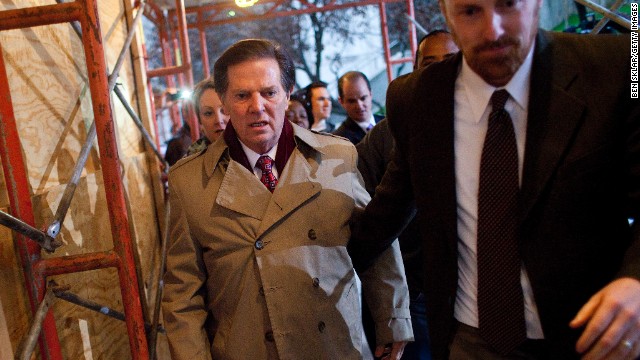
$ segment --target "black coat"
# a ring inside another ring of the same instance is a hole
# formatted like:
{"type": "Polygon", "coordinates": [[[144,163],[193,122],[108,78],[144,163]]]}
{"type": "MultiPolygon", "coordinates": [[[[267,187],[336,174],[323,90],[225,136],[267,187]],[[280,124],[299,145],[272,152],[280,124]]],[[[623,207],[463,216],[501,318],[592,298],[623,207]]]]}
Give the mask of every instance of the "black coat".
{"type": "MultiPolygon", "coordinates": [[[[349,139],[354,145],[358,144],[364,137],[366,133],[358,124],[356,121],[348,117],[347,117],[343,123],[332,133],[334,134],[349,139]]],[[[383,116],[373,114],[376,124],[383,119],[383,116]]]]}

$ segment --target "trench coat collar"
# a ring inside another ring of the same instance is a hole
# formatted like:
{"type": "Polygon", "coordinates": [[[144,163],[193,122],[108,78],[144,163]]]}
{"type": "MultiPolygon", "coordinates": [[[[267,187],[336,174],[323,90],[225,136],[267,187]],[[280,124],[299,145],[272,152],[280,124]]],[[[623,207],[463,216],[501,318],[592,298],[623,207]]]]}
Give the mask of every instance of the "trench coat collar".
{"type": "Polygon", "coordinates": [[[262,184],[254,174],[237,162],[230,159],[227,145],[222,138],[210,146],[203,155],[205,174],[211,178],[219,165],[224,172],[216,200],[218,205],[261,221],[256,233],[258,237],[305,202],[312,198],[321,191],[322,187],[318,181],[311,178],[312,166],[308,159],[312,157],[323,156],[322,145],[316,136],[323,136],[294,125],[294,134],[296,142],[296,146],[278,179],[278,185],[273,194],[262,184]]]}
{"type": "MultiPolygon", "coordinates": [[[[205,172],[209,177],[212,176],[217,166],[226,162],[220,160],[223,156],[228,159],[229,155],[229,151],[228,146],[222,137],[220,140],[210,144],[203,155],[204,157],[204,168],[205,172]]],[[[292,123],[295,141],[298,148],[302,144],[306,144],[308,148],[321,154],[325,153],[321,150],[321,145],[313,132],[293,124],[292,123]]]]}

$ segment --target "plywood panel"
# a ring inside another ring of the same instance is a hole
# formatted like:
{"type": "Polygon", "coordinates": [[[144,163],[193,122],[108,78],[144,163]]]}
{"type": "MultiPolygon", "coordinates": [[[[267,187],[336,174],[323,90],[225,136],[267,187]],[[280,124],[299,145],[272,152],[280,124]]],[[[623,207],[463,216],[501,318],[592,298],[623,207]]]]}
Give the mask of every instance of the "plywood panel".
{"type": "MultiPolygon", "coordinates": [[[[9,151],[22,151],[27,167],[28,184],[31,190],[36,226],[45,229],[53,218],[73,170],[93,117],[82,44],[68,23],[34,28],[0,32],[0,36],[22,148],[9,151]]],[[[159,259],[159,228],[154,189],[159,187],[156,165],[143,143],[141,135],[116,97],[112,96],[113,114],[132,237],[135,244],[143,299],[152,304],[155,296],[159,259]]],[[[53,254],[42,253],[44,257],[84,254],[114,248],[97,145],[95,141],[59,235],[64,244],[53,254]]],[[[126,359],[130,357],[125,323],[59,300],[52,308],[65,359],[126,359]]],[[[0,226],[0,286],[12,292],[0,292],[0,313],[6,321],[6,331],[0,324],[0,341],[9,337],[11,351],[15,351],[29,325],[29,306],[10,231],[0,226]]],[[[123,312],[117,272],[114,268],[54,277],[60,285],[69,285],[72,293],[123,312]]],[[[110,68],[114,67],[127,35],[124,1],[106,0],[98,2],[107,63],[110,68]]],[[[134,109],[138,110],[136,94],[145,93],[136,89],[134,65],[128,52],[117,80],[134,109]]],[[[0,0],[0,10],[52,4],[52,1],[18,0],[0,0]]],[[[3,178],[0,182],[0,206],[7,207],[6,186],[3,178]]],[[[158,354],[160,359],[168,359],[166,341],[161,335],[158,354]]],[[[0,359],[4,359],[7,349],[0,347],[0,359]]],[[[148,120],[148,113],[140,117],[148,120]]]]}
{"type": "MultiPolygon", "coordinates": [[[[8,351],[15,352],[22,337],[28,330],[30,312],[23,275],[18,262],[17,254],[14,248],[13,239],[11,232],[8,228],[0,226],[0,289],[0,318],[4,318],[4,322],[0,320],[0,343],[4,343],[0,348],[0,359],[10,359],[14,357],[4,357],[8,351]],[[7,344],[4,342],[7,338],[11,341],[7,344]]],[[[1,211],[8,211],[7,207],[1,207],[1,211]]]]}

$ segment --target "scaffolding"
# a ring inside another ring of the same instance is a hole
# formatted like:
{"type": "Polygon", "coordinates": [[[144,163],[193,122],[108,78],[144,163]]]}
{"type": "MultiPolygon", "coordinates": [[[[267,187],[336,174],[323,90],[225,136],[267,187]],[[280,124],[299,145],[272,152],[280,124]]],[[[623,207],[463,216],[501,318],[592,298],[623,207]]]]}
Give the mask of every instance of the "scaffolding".
{"type": "Polygon", "coordinates": [[[41,357],[45,359],[62,359],[62,353],[53,315],[47,310],[57,297],[124,321],[126,325],[132,359],[149,359],[146,333],[157,333],[157,322],[153,326],[145,324],[126,204],[109,94],[114,91],[163,167],[169,169],[157,149],[157,144],[146,130],[121,91],[116,85],[119,71],[143,12],[143,3],[137,3],[138,13],[112,73],[108,77],[96,0],[80,0],[73,2],[11,10],[0,11],[0,31],[63,23],[70,23],[82,41],[86,63],[94,118],[74,169],[71,180],[67,185],[53,221],[44,232],[34,228],[35,221],[20,137],[17,128],[3,54],[0,46],[0,153],[10,203],[11,215],[0,211],[0,224],[9,227],[17,233],[16,244],[25,277],[28,296],[34,316],[31,329],[22,347],[21,359],[29,359],[38,339],[41,357]],[[77,255],[41,258],[41,248],[52,253],[63,244],[56,239],[69,207],[92,145],[97,136],[101,166],[107,199],[107,205],[113,241],[113,250],[77,255]],[[48,289],[46,285],[47,277],[112,267],[117,270],[124,309],[123,313],[81,298],[58,287],[48,289]]]}
{"type": "Polygon", "coordinates": [[[575,0],[575,2],[582,5],[603,16],[603,17],[594,27],[591,31],[591,33],[595,34],[599,33],[606,25],[609,21],[613,21],[616,23],[629,30],[631,30],[631,25],[630,21],[622,16],[616,12],[623,4],[628,3],[628,0],[616,0],[612,5],[610,9],[602,6],[590,0],[575,0]]]}

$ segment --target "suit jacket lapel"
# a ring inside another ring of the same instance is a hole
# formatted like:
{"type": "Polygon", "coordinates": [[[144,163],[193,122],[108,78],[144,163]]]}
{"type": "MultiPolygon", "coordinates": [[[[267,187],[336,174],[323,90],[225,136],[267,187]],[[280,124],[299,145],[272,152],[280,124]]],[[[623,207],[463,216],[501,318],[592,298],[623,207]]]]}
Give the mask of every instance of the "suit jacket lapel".
{"type": "Polygon", "coordinates": [[[541,30],[537,38],[531,75],[531,86],[528,115],[525,151],[525,157],[523,167],[521,220],[525,219],[566,153],[582,120],[585,106],[579,98],[569,92],[570,87],[578,77],[579,60],[573,58],[566,52],[559,56],[554,53],[553,46],[547,33],[541,30]]]}

